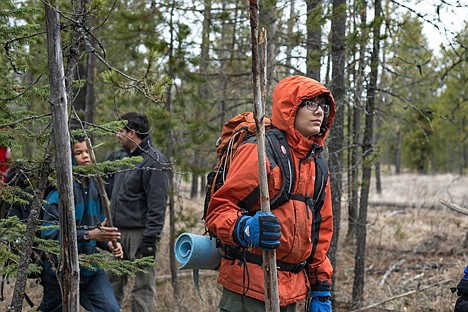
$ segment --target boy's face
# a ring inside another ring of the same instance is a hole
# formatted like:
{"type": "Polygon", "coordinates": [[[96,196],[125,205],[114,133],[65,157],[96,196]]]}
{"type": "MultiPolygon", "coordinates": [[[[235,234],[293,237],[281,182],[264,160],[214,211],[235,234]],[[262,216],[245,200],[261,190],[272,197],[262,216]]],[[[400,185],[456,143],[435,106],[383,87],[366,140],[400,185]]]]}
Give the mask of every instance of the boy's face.
{"type": "Polygon", "coordinates": [[[309,101],[311,102],[310,108],[306,105],[300,105],[296,113],[295,122],[294,126],[304,137],[309,138],[320,133],[320,128],[324,118],[324,112],[322,107],[322,103],[317,103],[315,98],[309,101]]]}
{"type": "Polygon", "coordinates": [[[85,140],[82,142],[78,142],[73,145],[73,147],[72,151],[78,166],[87,165],[91,164],[91,160],[88,148],[85,140]]]}

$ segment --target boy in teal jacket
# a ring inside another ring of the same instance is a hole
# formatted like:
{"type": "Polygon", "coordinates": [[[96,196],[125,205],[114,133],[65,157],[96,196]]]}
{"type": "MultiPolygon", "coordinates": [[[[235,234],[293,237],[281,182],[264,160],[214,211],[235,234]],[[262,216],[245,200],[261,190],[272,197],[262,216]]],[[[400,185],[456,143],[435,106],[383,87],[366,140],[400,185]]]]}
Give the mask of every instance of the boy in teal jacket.
{"type": "MultiPolygon", "coordinates": [[[[73,184],[78,248],[79,254],[93,254],[99,252],[98,248],[111,251],[118,259],[123,257],[122,247],[118,241],[121,235],[117,228],[104,227],[92,228],[105,221],[105,216],[96,182],[91,178],[83,178],[79,180],[75,179],[73,184]],[[86,230],[84,226],[90,226],[93,230],[86,230]],[[116,248],[113,247],[113,242],[116,242],[116,248]]],[[[97,267],[93,270],[80,267],[80,303],[87,311],[121,311],[107,275],[105,271],[97,267]]],[[[53,261],[46,261],[43,279],[44,292],[40,311],[51,312],[62,311],[62,302],[60,286],[57,280],[57,263],[53,261]]],[[[55,189],[47,196],[44,217],[44,225],[57,224],[59,219],[58,206],[58,193],[55,189]]],[[[79,137],[72,147],[72,157],[74,165],[82,166],[92,164],[86,141],[79,137]]],[[[60,240],[58,227],[41,232],[42,238],[56,240],[60,240]]]]}

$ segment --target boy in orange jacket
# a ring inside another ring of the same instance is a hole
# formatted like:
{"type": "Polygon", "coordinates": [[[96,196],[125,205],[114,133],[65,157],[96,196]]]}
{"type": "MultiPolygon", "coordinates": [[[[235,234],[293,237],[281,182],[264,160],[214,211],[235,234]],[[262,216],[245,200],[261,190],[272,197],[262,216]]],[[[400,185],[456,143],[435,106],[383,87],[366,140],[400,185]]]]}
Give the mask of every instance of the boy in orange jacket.
{"type": "MultiPolygon", "coordinates": [[[[273,92],[272,115],[273,125],[283,131],[287,139],[291,155],[295,179],[292,192],[295,196],[284,204],[268,213],[261,212],[259,201],[248,211],[238,205],[255,191],[258,186],[258,155],[256,141],[250,141],[244,144],[237,150],[233,159],[224,185],[214,193],[209,205],[206,221],[207,226],[223,243],[236,250],[237,257],[232,257],[225,251],[220,267],[218,282],[223,285],[223,294],[220,304],[220,311],[264,311],[264,277],[261,261],[262,250],[276,249],[278,268],[278,288],[281,311],[295,311],[297,302],[308,298],[308,312],[331,312],[330,292],[333,269],[327,255],[333,231],[331,196],[329,181],[322,189],[318,201],[324,205],[317,205],[309,200],[314,191],[316,171],[314,158],[322,152],[325,138],[333,121],[335,113],[335,103],[331,92],[320,83],[310,78],[299,76],[291,76],[280,81],[273,92]]],[[[283,181],[279,166],[270,163],[267,158],[267,172],[270,198],[275,198],[281,188],[283,181]]]]}

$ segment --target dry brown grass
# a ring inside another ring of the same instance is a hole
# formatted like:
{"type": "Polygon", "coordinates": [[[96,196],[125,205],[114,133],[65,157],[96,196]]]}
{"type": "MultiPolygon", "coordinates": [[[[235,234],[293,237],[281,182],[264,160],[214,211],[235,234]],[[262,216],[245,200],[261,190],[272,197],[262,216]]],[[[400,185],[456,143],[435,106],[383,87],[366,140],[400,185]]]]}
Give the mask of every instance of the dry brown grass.
{"type": "MultiPolygon", "coordinates": [[[[452,312],[456,298],[449,289],[457,284],[467,263],[467,250],[462,247],[468,227],[468,217],[453,212],[439,203],[440,198],[451,201],[468,208],[468,177],[457,177],[450,175],[421,176],[404,174],[397,176],[383,176],[383,194],[379,195],[372,190],[370,198],[371,204],[369,208],[366,256],[365,306],[385,301],[393,297],[408,293],[400,298],[390,300],[367,311],[452,312]],[[429,285],[437,285],[426,290],[429,285]]],[[[217,306],[221,293],[221,288],[217,285],[215,272],[210,271],[202,272],[200,283],[202,301],[198,296],[194,288],[190,271],[180,271],[179,283],[181,296],[180,300],[174,300],[172,287],[169,277],[169,251],[166,237],[163,241],[157,257],[158,276],[157,295],[157,311],[205,312],[218,311],[217,306]]],[[[338,306],[334,311],[350,311],[349,306],[352,294],[355,244],[346,238],[347,224],[347,209],[343,206],[339,249],[336,269],[337,279],[335,295],[338,306]]],[[[181,197],[183,215],[194,215],[198,220],[202,210],[202,198],[194,201],[181,197]]],[[[27,292],[36,304],[40,302],[41,287],[30,280],[27,292]]],[[[4,311],[11,298],[12,284],[5,287],[5,301],[0,303],[0,310],[4,311]]],[[[202,222],[197,220],[195,233],[202,233],[202,222]]],[[[122,311],[128,311],[128,297],[123,306],[122,311]]]]}

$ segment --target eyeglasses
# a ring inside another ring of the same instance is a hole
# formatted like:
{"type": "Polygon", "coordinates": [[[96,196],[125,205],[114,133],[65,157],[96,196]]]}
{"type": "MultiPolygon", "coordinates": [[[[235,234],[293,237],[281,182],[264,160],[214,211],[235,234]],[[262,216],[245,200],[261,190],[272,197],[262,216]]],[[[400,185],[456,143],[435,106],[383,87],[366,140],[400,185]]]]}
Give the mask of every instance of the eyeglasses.
{"type": "Polygon", "coordinates": [[[313,112],[317,111],[319,107],[322,109],[325,114],[326,114],[330,112],[330,106],[327,104],[318,103],[312,100],[308,99],[302,101],[301,105],[306,107],[308,110],[313,112]]]}

